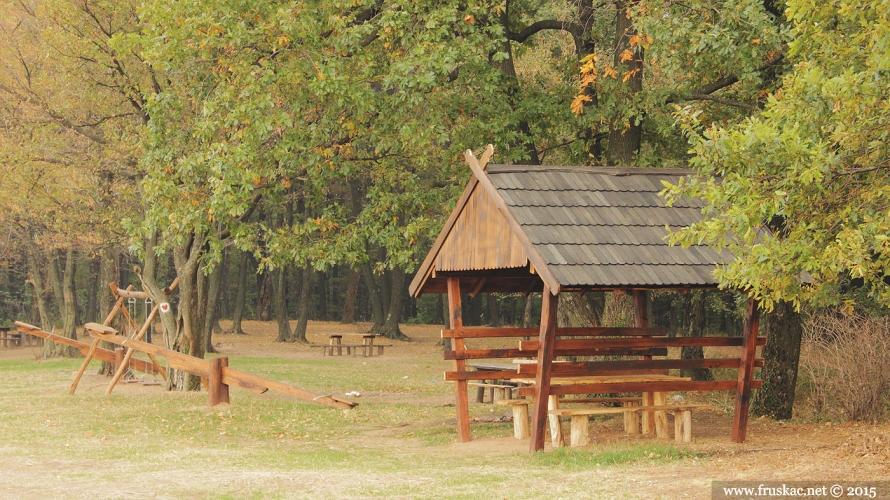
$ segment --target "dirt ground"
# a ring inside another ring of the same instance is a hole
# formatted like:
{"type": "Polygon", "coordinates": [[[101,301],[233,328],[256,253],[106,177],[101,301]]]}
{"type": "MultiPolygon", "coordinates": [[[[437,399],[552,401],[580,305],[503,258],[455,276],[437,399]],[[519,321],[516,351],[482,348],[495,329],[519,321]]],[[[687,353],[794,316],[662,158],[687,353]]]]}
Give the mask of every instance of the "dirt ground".
{"type": "MultiPolygon", "coordinates": [[[[731,413],[696,412],[693,422],[694,443],[685,446],[693,457],[676,461],[646,463],[645,468],[624,466],[604,467],[584,472],[583,480],[612,485],[625,496],[633,498],[710,498],[711,481],[890,481],[890,424],[870,425],[802,422],[781,423],[764,419],[752,419],[749,424],[747,442],[738,445],[730,441],[731,413]]],[[[214,336],[214,345],[223,354],[258,357],[301,358],[319,358],[319,351],[306,345],[273,343],[276,330],[274,323],[245,322],[244,328],[250,335],[223,334],[214,336]]],[[[385,355],[396,360],[439,355],[439,327],[406,325],[403,330],[413,341],[407,342],[394,341],[385,355]]],[[[445,446],[444,452],[472,462],[473,457],[506,455],[527,452],[527,442],[505,436],[493,438],[478,438],[469,443],[453,443],[445,446]]],[[[364,437],[367,445],[424,455],[423,445],[403,438],[406,426],[423,426],[429,423],[413,422],[378,431],[364,437]]],[[[308,337],[315,344],[326,343],[329,333],[365,333],[369,324],[342,325],[335,323],[311,322],[308,337]]],[[[591,423],[591,436],[597,444],[649,438],[635,438],[624,435],[616,418],[611,421],[591,423]]],[[[40,348],[0,349],[0,359],[23,359],[39,357],[40,348]]],[[[307,472],[295,476],[265,477],[264,481],[280,481],[283,485],[298,479],[307,485],[322,480],[307,472]]],[[[146,477],[145,481],[153,485],[177,481],[175,473],[146,477]]],[[[231,482],[256,480],[242,471],[229,471],[224,481],[231,482]]],[[[337,478],[325,477],[323,482],[332,494],[346,490],[336,487],[337,478]]],[[[427,403],[440,405],[452,402],[450,397],[433,397],[427,403]]],[[[120,387],[122,391],[158,390],[134,385],[120,387]]],[[[6,467],[2,474],[16,474],[15,468],[6,467]]],[[[40,464],[31,464],[27,469],[32,475],[40,464]]],[[[146,485],[132,484],[129,488],[137,491],[146,485]]],[[[43,464],[49,471],[59,465],[43,464]]],[[[5,498],[11,490],[0,487],[5,498]]],[[[97,379],[96,388],[101,391],[102,381],[97,379]]],[[[365,398],[379,397],[369,393],[365,398]]],[[[91,385],[87,376],[84,385],[91,385]]]]}

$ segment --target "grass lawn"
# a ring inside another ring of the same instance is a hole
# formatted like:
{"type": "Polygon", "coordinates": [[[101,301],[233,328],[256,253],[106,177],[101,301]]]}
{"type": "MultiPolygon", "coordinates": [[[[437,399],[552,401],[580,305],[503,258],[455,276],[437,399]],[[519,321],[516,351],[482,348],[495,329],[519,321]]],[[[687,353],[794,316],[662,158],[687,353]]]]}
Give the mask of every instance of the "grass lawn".
{"type": "MultiPolygon", "coordinates": [[[[9,349],[0,356],[0,498],[366,498],[710,498],[710,481],[746,478],[746,469],[766,481],[790,466],[781,454],[756,453],[768,442],[798,443],[795,454],[820,446],[812,440],[798,439],[773,422],[754,421],[747,444],[729,443],[729,417],[721,414],[695,419],[693,445],[675,446],[672,441],[629,437],[620,432],[620,418],[591,422],[595,444],[585,449],[559,449],[530,454],[527,443],[512,438],[512,422],[473,423],[473,442],[456,443],[452,385],[440,380],[449,363],[442,361],[436,327],[405,327],[414,342],[398,342],[381,357],[322,357],[319,350],[307,346],[275,344],[273,325],[247,324],[248,336],[219,335],[217,347],[233,367],[320,394],[362,393],[354,410],[338,410],[271,393],[259,395],[233,387],[230,405],[207,408],[206,393],[170,393],[155,385],[119,384],[111,396],[103,395],[108,379],[96,374],[97,362],[90,368],[73,397],[66,393],[80,360],[34,360],[38,349],[9,349]]],[[[472,417],[499,417],[510,411],[498,405],[471,403],[472,417]]],[[[826,463],[825,468],[846,478],[882,467],[866,460],[847,473],[826,463]]],[[[328,331],[341,325],[312,323],[310,341],[324,343],[328,331]]],[[[855,436],[862,429],[847,427],[844,436],[855,436]]],[[[796,435],[814,427],[799,423],[796,435]]],[[[886,432],[886,428],[874,427],[869,432],[886,432]]]]}

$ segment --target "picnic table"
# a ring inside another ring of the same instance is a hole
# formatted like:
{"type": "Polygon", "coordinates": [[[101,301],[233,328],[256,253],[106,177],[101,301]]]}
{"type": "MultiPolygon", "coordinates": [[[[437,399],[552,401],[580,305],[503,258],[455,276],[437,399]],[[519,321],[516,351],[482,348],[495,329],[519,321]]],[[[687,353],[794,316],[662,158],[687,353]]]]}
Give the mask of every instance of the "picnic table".
{"type": "MultiPolygon", "coordinates": [[[[494,377],[476,382],[469,382],[468,386],[477,387],[476,402],[481,403],[484,401],[485,390],[488,389],[490,402],[494,403],[501,399],[512,399],[512,390],[519,385],[507,379],[494,377]]],[[[515,365],[506,363],[486,362],[471,362],[466,365],[476,371],[482,371],[501,372],[507,370],[516,370],[515,365]]]]}
{"type": "Polygon", "coordinates": [[[367,357],[374,356],[376,350],[376,355],[383,355],[385,347],[391,347],[393,344],[377,344],[373,342],[377,336],[376,334],[357,333],[346,333],[344,334],[333,334],[329,336],[329,344],[313,346],[322,348],[323,356],[330,355],[343,355],[344,351],[349,355],[355,355],[361,348],[362,356],[367,357]],[[361,344],[355,343],[342,343],[343,335],[348,336],[362,336],[361,344]]]}

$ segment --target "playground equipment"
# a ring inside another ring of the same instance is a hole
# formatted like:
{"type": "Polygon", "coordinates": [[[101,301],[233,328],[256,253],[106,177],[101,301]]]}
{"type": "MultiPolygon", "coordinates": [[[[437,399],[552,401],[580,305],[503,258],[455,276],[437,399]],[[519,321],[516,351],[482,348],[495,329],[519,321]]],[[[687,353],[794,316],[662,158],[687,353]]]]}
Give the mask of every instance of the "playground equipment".
{"type": "MultiPolygon", "coordinates": [[[[151,311],[147,313],[142,327],[131,337],[124,335],[109,326],[119,312],[126,319],[130,330],[136,330],[136,325],[125,303],[131,299],[151,299],[146,292],[134,291],[131,286],[126,289],[121,289],[111,282],[110,287],[117,300],[114,307],[102,324],[88,323],[84,326],[94,341],[89,344],[48,332],[28,323],[14,322],[20,332],[75,347],[84,354],[85,358],[69,389],[69,394],[74,394],[81,378],[93,358],[115,364],[115,372],[105,394],[110,394],[117,383],[129,369],[153,375],[160,374],[166,381],[166,369],[157,362],[155,355],[166,357],[169,367],[199,376],[208,392],[208,404],[212,406],[229,402],[229,386],[233,385],[262,394],[270,389],[304,400],[336,408],[345,409],[356,407],[355,403],[332,396],[316,394],[281,383],[229,368],[227,357],[220,357],[204,360],[158,346],[142,340],[151,327],[152,323],[160,308],[167,304],[154,302],[151,311]],[[113,352],[98,346],[102,340],[121,346],[113,352]],[[136,351],[146,353],[149,362],[132,357],[136,351]]],[[[178,283],[178,279],[163,291],[168,296],[175,289],[178,283]]]]}

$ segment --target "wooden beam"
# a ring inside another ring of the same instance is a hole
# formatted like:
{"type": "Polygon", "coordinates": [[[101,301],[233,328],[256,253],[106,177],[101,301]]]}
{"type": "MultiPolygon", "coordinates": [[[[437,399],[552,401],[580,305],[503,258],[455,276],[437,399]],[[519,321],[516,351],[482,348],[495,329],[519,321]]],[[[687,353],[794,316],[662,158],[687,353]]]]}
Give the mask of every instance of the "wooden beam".
{"type": "Polygon", "coordinates": [[[482,278],[476,279],[476,281],[470,291],[470,295],[475,298],[480,292],[487,282],[487,278],[482,278]]]}
{"type": "MultiPolygon", "coordinates": [[[[564,327],[556,329],[556,337],[571,336],[600,336],[643,337],[666,336],[668,331],[664,328],[603,327],[564,327]]],[[[449,329],[441,330],[441,338],[499,338],[522,337],[531,337],[539,334],[539,329],[535,328],[463,328],[459,330],[449,329]]]]}
{"type": "MultiPolygon", "coordinates": [[[[556,350],[600,349],[614,348],[678,347],[713,346],[744,346],[746,338],[741,337],[677,337],[673,338],[613,338],[579,339],[556,339],[556,350]]],[[[538,341],[534,340],[519,341],[519,349],[525,351],[538,350],[538,341]]],[[[766,337],[755,337],[756,345],[765,345],[766,337]]]]}
{"type": "MultiPolygon", "coordinates": [[[[550,395],[598,394],[624,392],[662,392],[685,391],[701,391],[736,390],[737,386],[736,381],[730,380],[720,381],[672,381],[650,382],[626,382],[566,385],[551,385],[550,390],[550,395]]],[[[536,387],[522,387],[518,389],[519,396],[532,396],[536,394],[536,387]]],[[[752,389],[760,388],[762,381],[758,380],[752,380],[752,389]]]]}
{"type": "Polygon", "coordinates": [[[753,371],[756,352],[757,341],[761,337],[757,337],[759,325],[759,309],[757,301],[750,297],[747,302],[744,329],[744,343],[738,376],[734,415],[733,419],[732,440],[738,443],[745,442],[751,392],[753,385],[753,371]]]}
{"type": "Polygon", "coordinates": [[[545,431],[548,413],[548,401],[550,394],[551,367],[552,363],[556,330],[558,302],[558,295],[554,295],[546,284],[543,295],[539,341],[537,371],[534,392],[534,406],[531,430],[530,451],[544,451],[545,431]]]}
{"type": "MultiPolygon", "coordinates": [[[[469,442],[471,438],[469,419],[467,380],[458,380],[455,384],[455,390],[458,433],[458,437],[461,442],[469,442]]],[[[463,328],[459,278],[447,278],[449,314],[449,324],[452,330],[459,330],[463,328]]],[[[459,352],[465,350],[464,340],[460,338],[451,338],[452,352],[459,352]]],[[[466,360],[454,358],[453,371],[458,372],[467,371],[466,360]]]]}
{"type": "Polygon", "coordinates": [[[492,144],[488,144],[479,161],[480,166],[484,171],[494,153],[494,149],[492,144]]]}
{"type": "MultiPolygon", "coordinates": [[[[553,376],[569,377],[603,375],[607,372],[629,372],[633,373],[651,370],[655,372],[673,369],[693,369],[702,368],[713,369],[717,368],[726,369],[738,369],[740,365],[740,358],[712,358],[710,359],[669,359],[647,360],[628,360],[581,362],[562,362],[554,363],[551,371],[553,376]]],[[[518,374],[528,376],[536,374],[536,363],[523,363],[518,365],[518,374]]],[[[754,367],[763,366],[763,359],[755,359],[754,367]]]]}
{"type": "Polygon", "coordinates": [[[444,372],[444,380],[449,381],[468,380],[500,380],[514,378],[519,374],[517,370],[504,370],[500,371],[482,370],[477,371],[448,371],[444,372]]]}

